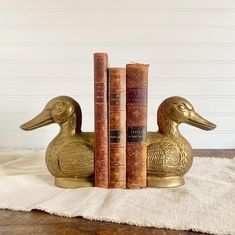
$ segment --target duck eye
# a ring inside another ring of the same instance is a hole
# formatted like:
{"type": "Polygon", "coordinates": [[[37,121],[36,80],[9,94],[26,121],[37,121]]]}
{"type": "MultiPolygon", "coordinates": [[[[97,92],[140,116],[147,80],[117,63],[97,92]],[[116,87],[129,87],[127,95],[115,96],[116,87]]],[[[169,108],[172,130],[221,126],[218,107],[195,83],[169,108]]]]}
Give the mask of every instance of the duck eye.
{"type": "Polygon", "coordinates": [[[177,106],[178,110],[181,111],[185,111],[186,109],[185,105],[183,104],[181,104],[177,106]]]}
{"type": "Polygon", "coordinates": [[[63,111],[63,107],[62,103],[59,103],[55,105],[55,109],[59,112],[62,112],[63,111]]]}

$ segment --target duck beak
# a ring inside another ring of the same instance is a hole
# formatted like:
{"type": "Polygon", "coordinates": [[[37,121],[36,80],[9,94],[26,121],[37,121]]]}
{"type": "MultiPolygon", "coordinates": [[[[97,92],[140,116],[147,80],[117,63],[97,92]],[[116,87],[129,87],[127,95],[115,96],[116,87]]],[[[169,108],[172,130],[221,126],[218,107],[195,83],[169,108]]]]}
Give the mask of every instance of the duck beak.
{"type": "Polygon", "coordinates": [[[187,122],[186,123],[193,126],[197,127],[204,130],[212,130],[216,128],[216,125],[210,122],[202,117],[197,113],[194,111],[192,112],[191,112],[190,116],[187,122]]]}
{"type": "Polygon", "coordinates": [[[54,120],[52,118],[49,110],[43,110],[42,112],[31,120],[21,125],[20,128],[26,131],[28,131],[36,129],[50,124],[54,123],[54,120]]]}

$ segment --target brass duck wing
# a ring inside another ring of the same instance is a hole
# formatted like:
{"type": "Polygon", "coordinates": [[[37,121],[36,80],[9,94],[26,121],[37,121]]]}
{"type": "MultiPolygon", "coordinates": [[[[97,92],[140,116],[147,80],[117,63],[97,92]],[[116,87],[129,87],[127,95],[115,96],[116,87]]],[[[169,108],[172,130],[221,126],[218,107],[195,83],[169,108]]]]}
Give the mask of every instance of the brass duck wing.
{"type": "Polygon", "coordinates": [[[176,142],[172,141],[173,140],[169,138],[158,133],[155,133],[155,141],[151,142],[149,142],[148,147],[147,171],[149,177],[150,176],[165,176],[167,172],[167,176],[175,175],[176,172],[180,170],[181,159],[180,156],[180,150],[176,142]]]}
{"type": "Polygon", "coordinates": [[[77,141],[73,141],[75,142],[70,143],[63,148],[58,155],[58,166],[61,173],[67,177],[76,178],[82,178],[87,177],[93,173],[94,173],[94,153],[91,149],[90,146],[84,145],[84,144],[77,141]]]}
{"type": "Polygon", "coordinates": [[[94,150],[95,140],[94,132],[80,132],[78,135],[80,139],[81,142],[86,145],[91,149],[94,150]]]}

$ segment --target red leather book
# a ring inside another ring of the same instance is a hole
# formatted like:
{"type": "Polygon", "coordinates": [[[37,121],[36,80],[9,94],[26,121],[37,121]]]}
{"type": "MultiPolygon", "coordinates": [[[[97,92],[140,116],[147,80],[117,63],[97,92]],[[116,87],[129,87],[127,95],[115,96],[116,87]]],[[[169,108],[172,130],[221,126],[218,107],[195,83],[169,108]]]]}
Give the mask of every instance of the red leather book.
{"type": "Polygon", "coordinates": [[[108,72],[109,76],[109,137],[109,188],[126,188],[126,68],[109,68],[108,72]]]}
{"type": "Polygon", "coordinates": [[[108,188],[108,106],[107,89],[108,81],[107,83],[108,77],[108,55],[105,53],[95,53],[94,56],[94,98],[95,106],[94,104],[95,118],[95,186],[98,187],[108,188]]]}
{"type": "Polygon", "coordinates": [[[126,64],[126,87],[127,91],[126,96],[126,124],[127,132],[126,155],[126,166],[127,188],[142,188],[146,187],[146,174],[147,146],[146,140],[147,136],[147,93],[148,79],[148,65],[142,64],[126,64]]]}

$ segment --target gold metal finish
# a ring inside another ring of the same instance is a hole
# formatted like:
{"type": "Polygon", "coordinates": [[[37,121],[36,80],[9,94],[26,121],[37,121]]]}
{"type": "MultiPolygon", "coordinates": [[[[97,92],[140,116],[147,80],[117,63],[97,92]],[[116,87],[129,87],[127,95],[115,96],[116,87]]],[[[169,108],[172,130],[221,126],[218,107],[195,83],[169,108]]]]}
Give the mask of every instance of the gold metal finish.
{"type": "MultiPolygon", "coordinates": [[[[61,96],[53,99],[49,102],[41,113],[31,120],[20,127],[27,131],[42,127],[54,123],[60,124],[60,132],[51,142],[48,146],[46,153],[46,164],[50,172],[55,178],[55,186],[66,188],[89,187],[93,186],[94,178],[94,133],[88,132],[86,133],[81,131],[82,118],[81,109],[78,103],[72,98],[65,96],[61,96]]],[[[178,129],[179,124],[186,123],[204,130],[212,130],[217,126],[208,121],[195,112],[193,107],[186,99],[179,97],[171,97],[162,102],[158,110],[157,121],[159,128],[158,132],[148,132],[148,145],[147,182],[149,187],[176,187],[184,184],[183,176],[188,172],[192,165],[192,150],[191,146],[188,142],[180,133],[178,129]]]]}
{"type": "Polygon", "coordinates": [[[86,179],[88,178],[77,178],[79,179],[73,178],[55,178],[55,185],[62,188],[76,188],[87,187],[91,187],[93,186],[93,182],[88,180],[86,179]]]}
{"type": "Polygon", "coordinates": [[[148,143],[147,182],[149,187],[176,187],[184,184],[183,176],[188,172],[192,165],[193,158],[191,145],[189,143],[180,133],[178,127],[182,123],[186,123],[204,130],[213,130],[216,126],[216,125],[208,121],[195,112],[192,104],[184,98],[178,97],[170,97],[161,103],[158,110],[157,117],[157,121],[159,129],[157,132],[148,132],[148,143]]]}
{"type": "Polygon", "coordinates": [[[94,133],[88,132],[86,133],[81,131],[82,115],[80,105],[72,98],[65,96],[60,96],[49,101],[42,112],[34,118],[21,126],[22,129],[28,131],[54,123],[60,124],[60,132],[51,142],[47,147],[46,156],[46,164],[49,171],[55,178],[55,185],[66,188],[89,187],[93,185],[93,180],[92,176],[94,173],[94,133]]]}
{"type": "Polygon", "coordinates": [[[148,187],[154,188],[173,187],[177,187],[183,185],[185,182],[183,177],[182,176],[162,177],[158,177],[152,176],[154,177],[148,177],[147,179],[148,183],[148,187]]]}

